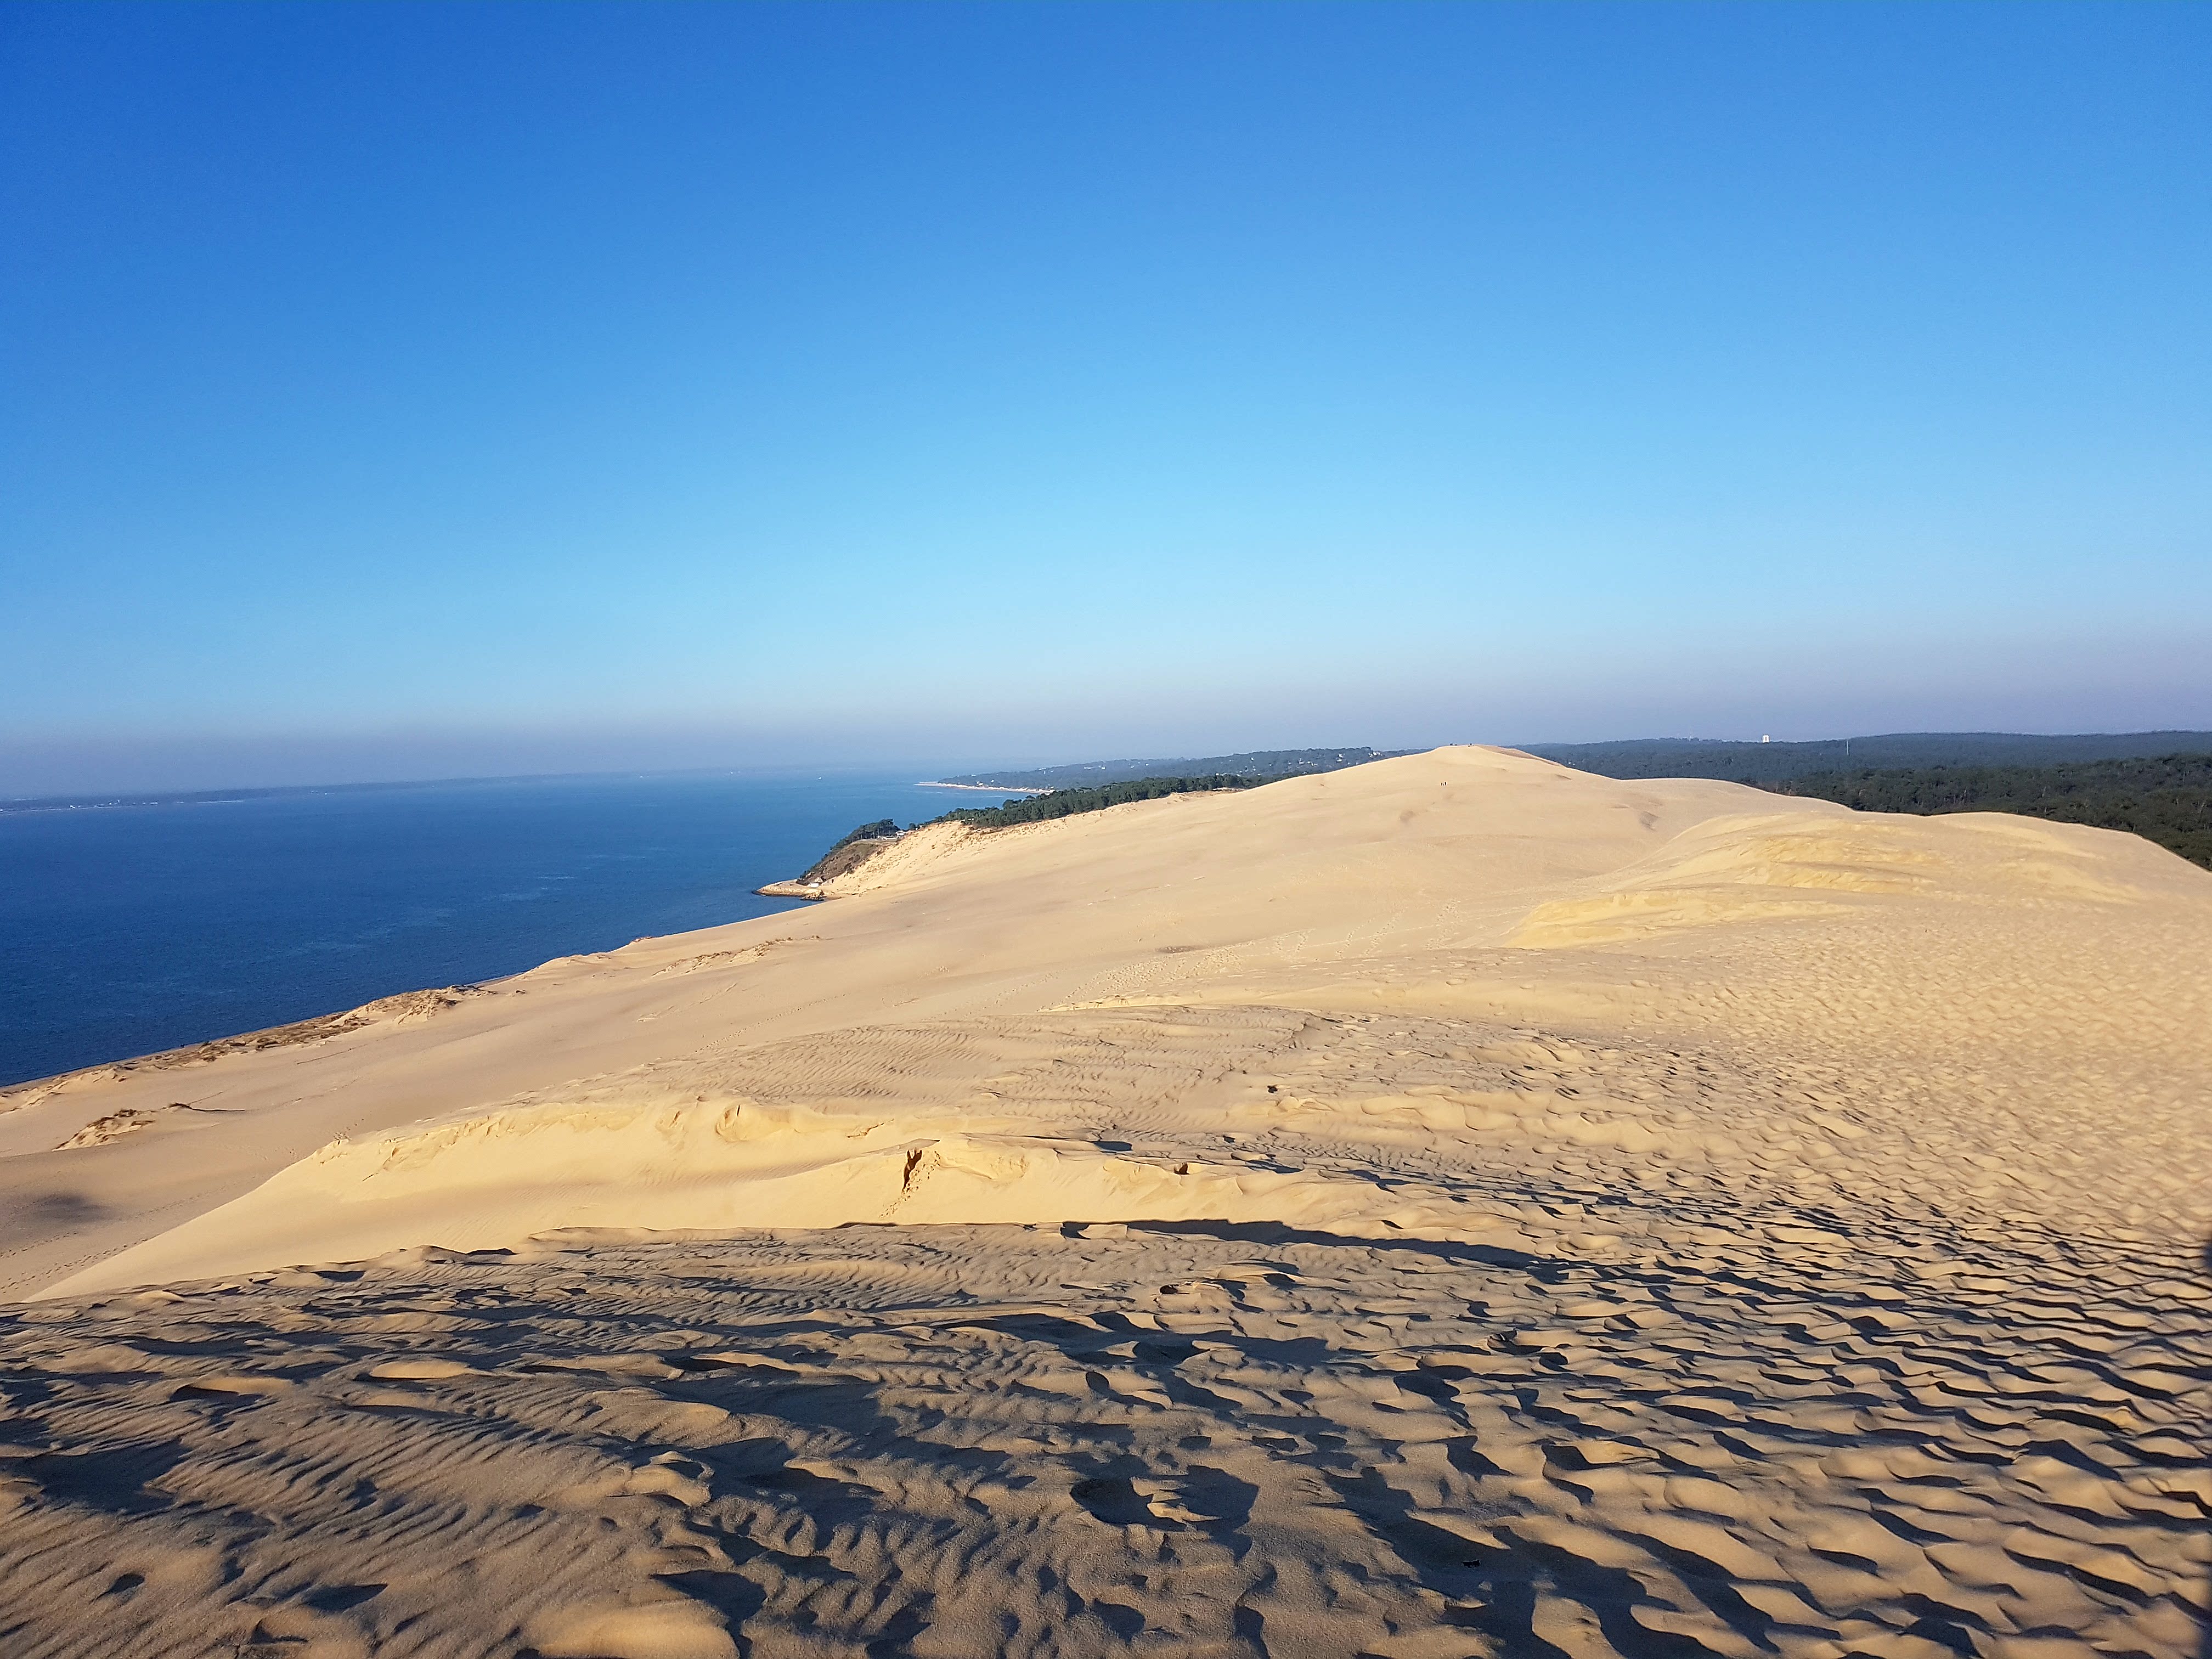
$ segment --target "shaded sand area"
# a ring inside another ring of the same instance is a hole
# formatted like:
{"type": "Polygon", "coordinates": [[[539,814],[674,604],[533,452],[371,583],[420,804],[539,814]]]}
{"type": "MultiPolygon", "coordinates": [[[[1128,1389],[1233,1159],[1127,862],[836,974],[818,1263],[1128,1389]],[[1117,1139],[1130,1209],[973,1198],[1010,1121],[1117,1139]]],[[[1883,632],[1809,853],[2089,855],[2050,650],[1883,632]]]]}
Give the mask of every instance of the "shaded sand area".
{"type": "Polygon", "coordinates": [[[2211,1578],[2212,877],[2130,836],[1994,816],[1883,818],[1712,782],[1614,783],[1504,751],[1464,749],[993,833],[911,836],[809,910],[559,963],[471,994],[426,994],[280,1033],[82,1074],[0,1096],[1,1282],[0,1432],[0,1652],[13,1655],[527,1655],[629,1659],[751,1655],[1695,1656],[2197,1655],[2211,1578]]]}

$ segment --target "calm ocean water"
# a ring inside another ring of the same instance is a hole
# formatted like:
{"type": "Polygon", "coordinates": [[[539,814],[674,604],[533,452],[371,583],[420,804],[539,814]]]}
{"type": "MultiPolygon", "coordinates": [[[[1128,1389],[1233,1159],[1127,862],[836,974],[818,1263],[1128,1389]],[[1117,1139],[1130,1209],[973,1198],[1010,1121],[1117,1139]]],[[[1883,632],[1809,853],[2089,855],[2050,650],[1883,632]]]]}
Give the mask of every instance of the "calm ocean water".
{"type": "Polygon", "coordinates": [[[0,812],[0,1084],[347,1009],[398,991],[501,976],[564,955],[793,908],[750,890],[797,873],[855,824],[888,816],[912,823],[980,799],[888,778],[744,774],[519,780],[281,793],[246,800],[0,812]]]}

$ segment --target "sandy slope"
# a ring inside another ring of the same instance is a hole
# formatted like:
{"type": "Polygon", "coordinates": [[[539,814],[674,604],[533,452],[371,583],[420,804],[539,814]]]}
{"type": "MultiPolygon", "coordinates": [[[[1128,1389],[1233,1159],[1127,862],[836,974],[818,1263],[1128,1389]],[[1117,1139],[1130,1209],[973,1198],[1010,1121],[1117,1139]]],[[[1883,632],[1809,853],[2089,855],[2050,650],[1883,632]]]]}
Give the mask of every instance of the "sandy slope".
{"type": "Polygon", "coordinates": [[[2212,1221],[2212,878],[2132,837],[1992,816],[1885,819],[1712,782],[1615,783],[1497,750],[1450,750],[1233,794],[1156,801],[993,835],[911,837],[830,904],[553,964],[472,996],[404,1000],[272,1041],[109,1069],[0,1097],[0,1282],[40,1299],[1,1312],[0,1651],[47,1654],[935,1654],[1607,1655],[2194,1653],[2206,1604],[2212,1309],[2201,1251],[2212,1221]]]}

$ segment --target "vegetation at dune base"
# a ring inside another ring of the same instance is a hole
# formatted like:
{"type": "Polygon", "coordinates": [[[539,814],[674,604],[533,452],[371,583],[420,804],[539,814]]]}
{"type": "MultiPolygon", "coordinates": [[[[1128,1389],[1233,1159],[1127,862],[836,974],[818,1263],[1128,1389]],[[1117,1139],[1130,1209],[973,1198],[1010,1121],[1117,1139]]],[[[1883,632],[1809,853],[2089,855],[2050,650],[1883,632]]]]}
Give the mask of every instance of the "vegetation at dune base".
{"type": "Polygon", "coordinates": [[[1117,781],[1093,787],[1061,789],[1032,798],[1007,800],[999,807],[957,809],[944,815],[935,822],[956,821],[980,829],[1002,828],[1021,823],[1046,821],[1135,801],[1156,799],[1179,793],[1245,789],[1274,780],[1247,775],[1213,774],[1198,776],[1153,777],[1117,781]]]}
{"type": "MultiPolygon", "coordinates": [[[[1275,779],[1219,774],[1200,776],[1158,777],[1118,781],[1096,787],[1064,789],[1030,798],[1007,799],[1000,806],[955,809],[930,823],[957,822],[983,830],[1051,820],[1132,802],[1182,793],[1250,788],[1275,779]]],[[[852,872],[902,833],[896,821],[886,818],[860,826],[842,838],[798,880],[803,884],[820,884],[852,872]]]]}
{"type": "Polygon", "coordinates": [[[1067,791],[1126,782],[1149,782],[1168,778],[1227,775],[1264,781],[1337,770],[1413,752],[1409,750],[1377,750],[1369,747],[1258,751],[1218,757],[1115,760],[1022,770],[1001,770],[951,777],[939,781],[963,786],[1067,791]]]}
{"type": "MultiPolygon", "coordinates": [[[[1209,790],[1254,790],[1277,779],[1255,779],[1214,772],[1197,779],[1129,779],[1122,783],[1103,783],[1093,790],[1058,790],[992,807],[957,807],[928,823],[963,823],[973,830],[1002,830],[1017,823],[1038,823],[1125,805],[1126,801],[1155,801],[1165,794],[1194,794],[1209,790]]],[[[825,883],[860,867],[901,833],[896,818],[878,818],[872,823],[865,823],[817,860],[800,883],[825,883]]]]}
{"type": "Polygon", "coordinates": [[[821,859],[799,878],[802,882],[817,882],[830,879],[856,866],[877,849],[872,846],[861,846],[896,837],[901,832],[895,819],[884,818],[860,825],[839,840],[821,859]]]}
{"type": "Polygon", "coordinates": [[[2212,750],[2212,732],[2167,731],[2127,733],[2054,735],[1988,732],[1893,733],[1825,740],[1755,742],[1664,738],[1569,744],[1522,744],[1525,751],[1588,772],[1623,780],[1705,777],[1768,787],[1779,781],[1832,774],[1855,775],[1862,769],[1928,771],[1932,769],[2039,769],[2113,760],[2153,758],[2212,750]]]}
{"type": "Polygon", "coordinates": [[[1822,772],[1786,780],[1740,779],[1778,793],[1832,800],[1860,811],[1923,814],[1965,811],[1998,811],[2133,832],[2204,868],[2212,869],[2212,754],[2174,754],[2153,758],[2107,760],[2051,766],[1953,766],[1822,772]]]}
{"type": "MultiPolygon", "coordinates": [[[[2206,869],[2212,869],[2212,753],[2182,753],[2154,757],[2098,760],[2043,766],[1953,765],[1822,771],[1780,780],[1744,775],[1735,780],[1778,793],[1831,800],[1862,811],[1930,815],[1960,811],[2006,812],[2136,833],[2206,869]]],[[[1246,789],[1279,780],[1234,774],[1139,778],[1006,800],[999,806],[956,809],[931,822],[958,822],[983,830],[1051,820],[1131,802],[1189,793],[1246,789]]],[[[901,830],[888,817],[860,826],[842,839],[801,880],[820,883],[857,867],[901,830]]]]}

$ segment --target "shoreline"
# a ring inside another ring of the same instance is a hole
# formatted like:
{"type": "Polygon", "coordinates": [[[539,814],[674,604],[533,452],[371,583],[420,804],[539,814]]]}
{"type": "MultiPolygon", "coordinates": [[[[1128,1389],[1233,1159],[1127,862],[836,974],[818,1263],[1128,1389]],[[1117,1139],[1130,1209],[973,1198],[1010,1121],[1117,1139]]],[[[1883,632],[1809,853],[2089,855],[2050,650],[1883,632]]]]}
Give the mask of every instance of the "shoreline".
{"type": "Polygon", "coordinates": [[[829,896],[822,890],[823,884],[805,884],[793,880],[768,884],[752,890],[756,896],[799,900],[811,902],[824,902],[829,896]]]}
{"type": "Polygon", "coordinates": [[[915,787],[942,788],[1006,794],[1015,793],[1034,796],[1049,794],[1056,792],[1048,788],[1031,787],[954,783],[937,781],[918,781],[915,787]]]}

